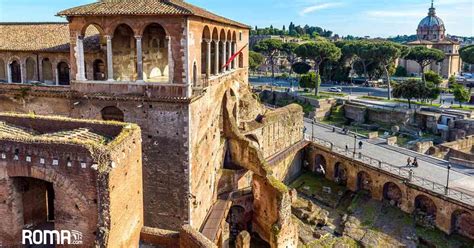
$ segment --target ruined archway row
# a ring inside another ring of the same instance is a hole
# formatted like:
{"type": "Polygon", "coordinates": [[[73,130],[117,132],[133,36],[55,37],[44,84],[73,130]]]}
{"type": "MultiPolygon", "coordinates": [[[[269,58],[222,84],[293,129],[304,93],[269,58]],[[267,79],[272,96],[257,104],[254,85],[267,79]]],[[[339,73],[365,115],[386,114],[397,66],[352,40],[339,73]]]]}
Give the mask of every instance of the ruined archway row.
{"type": "Polygon", "coordinates": [[[448,234],[457,233],[470,238],[474,238],[474,214],[472,208],[464,204],[448,201],[441,196],[437,196],[418,188],[414,188],[407,184],[400,178],[376,171],[364,166],[357,162],[336,156],[330,152],[317,149],[310,149],[307,155],[308,169],[317,174],[321,174],[321,168],[325,169],[325,177],[330,180],[347,186],[348,189],[354,192],[359,191],[367,191],[374,199],[388,202],[392,205],[398,207],[403,211],[410,214],[414,213],[426,223],[430,223],[448,234]]]}
{"type": "Polygon", "coordinates": [[[45,54],[41,55],[37,54],[30,54],[0,53],[0,82],[9,83],[35,83],[40,82],[49,85],[69,85],[69,67],[70,69],[69,59],[67,55],[45,54]]]}

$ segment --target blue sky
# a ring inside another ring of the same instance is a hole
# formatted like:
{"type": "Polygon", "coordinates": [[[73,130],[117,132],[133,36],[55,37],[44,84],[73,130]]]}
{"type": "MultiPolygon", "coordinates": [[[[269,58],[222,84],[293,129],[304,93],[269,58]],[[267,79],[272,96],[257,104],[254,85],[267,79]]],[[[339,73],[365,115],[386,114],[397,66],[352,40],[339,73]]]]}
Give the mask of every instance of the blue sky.
{"type": "MultiPolygon", "coordinates": [[[[188,0],[189,2],[229,18],[240,21],[249,25],[262,27],[272,25],[280,28],[292,21],[296,24],[306,24],[323,27],[342,35],[350,34],[360,36],[385,37],[400,34],[414,34],[418,23],[426,15],[430,4],[430,0],[291,0],[188,0]]],[[[53,16],[60,10],[79,5],[93,2],[95,0],[68,0],[0,0],[0,22],[29,21],[64,21],[64,19],[53,16]]],[[[474,0],[435,0],[435,5],[438,14],[445,22],[448,33],[467,36],[474,36],[474,0]]]]}

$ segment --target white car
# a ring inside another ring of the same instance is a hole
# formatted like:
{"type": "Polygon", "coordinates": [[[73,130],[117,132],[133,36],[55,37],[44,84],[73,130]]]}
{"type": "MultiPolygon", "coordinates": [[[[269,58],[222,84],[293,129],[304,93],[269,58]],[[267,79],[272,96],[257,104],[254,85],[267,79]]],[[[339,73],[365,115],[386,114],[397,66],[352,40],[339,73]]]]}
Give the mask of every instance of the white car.
{"type": "Polygon", "coordinates": [[[337,87],[332,87],[327,90],[330,92],[335,92],[339,93],[342,92],[342,89],[337,87]]]}

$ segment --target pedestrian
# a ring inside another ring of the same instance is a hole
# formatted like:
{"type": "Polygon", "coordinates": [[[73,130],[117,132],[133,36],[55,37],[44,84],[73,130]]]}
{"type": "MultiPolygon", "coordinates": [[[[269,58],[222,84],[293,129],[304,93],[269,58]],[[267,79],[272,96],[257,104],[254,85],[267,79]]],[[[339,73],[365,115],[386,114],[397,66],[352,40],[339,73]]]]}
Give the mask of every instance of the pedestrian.
{"type": "Polygon", "coordinates": [[[335,132],[336,132],[336,128],[334,126],[332,131],[335,132]]]}
{"type": "Polygon", "coordinates": [[[362,149],[363,143],[362,141],[359,141],[359,149],[362,149]]]}
{"type": "Polygon", "coordinates": [[[307,128],[305,126],[303,129],[303,133],[306,133],[307,128]]]}
{"type": "Polygon", "coordinates": [[[411,162],[412,162],[410,157],[408,157],[407,160],[407,165],[408,167],[411,166],[411,162]]]}
{"type": "Polygon", "coordinates": [[[416,156],[413,161],[413,165],[414,167],[418,167],[418,162],[416,156]]]}
{"type": "Polygon", "coordinates": [[[346,143],[345,149],[347,153],[349,150],[349,148],[347,144],[346,143]]]}

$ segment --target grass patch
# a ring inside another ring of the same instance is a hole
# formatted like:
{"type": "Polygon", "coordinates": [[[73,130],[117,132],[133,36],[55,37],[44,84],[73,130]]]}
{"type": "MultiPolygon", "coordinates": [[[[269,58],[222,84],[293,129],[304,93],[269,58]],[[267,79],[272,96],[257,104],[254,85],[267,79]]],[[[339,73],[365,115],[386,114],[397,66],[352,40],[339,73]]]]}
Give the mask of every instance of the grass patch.
{"type": "Polygon", "coordinates": [[[326,235],[317,240],[314,241],[302,247],[309,248],[330,248],[339,247],[352,248],[356,248],[361,247],[356,241],[350,238],[345,236],[341,237],[333,237],[329,235],[326,235]]]}
{"type": "Polygon", "coordinates": [[[277,106],[282,107],[292,104],[296,104],[300,105],[303,109],[303,112],[307,115],[312,112],[314,112],[315,109],[311,104],[307,103],[302,103],[295,100],[280,100],[276,102],[276,104],[277,106]]]}
{"type": "Polygon", "coordinates": [[[336,206],[339,201],[342,197],[342,194],[338,194],[341,192],[345,192],[347,190],[346,188],[326,179],[322,176],[318,176],[311,172],[305,172],[303,174],[290,184],[290,188],[295,188],[299,191],[309,196],[315,196],[322,202],[326,203],[331,206],[336,206]],[[327,193],[323,192],[323,187],[331,187],[331,193],[327,193]]]}

